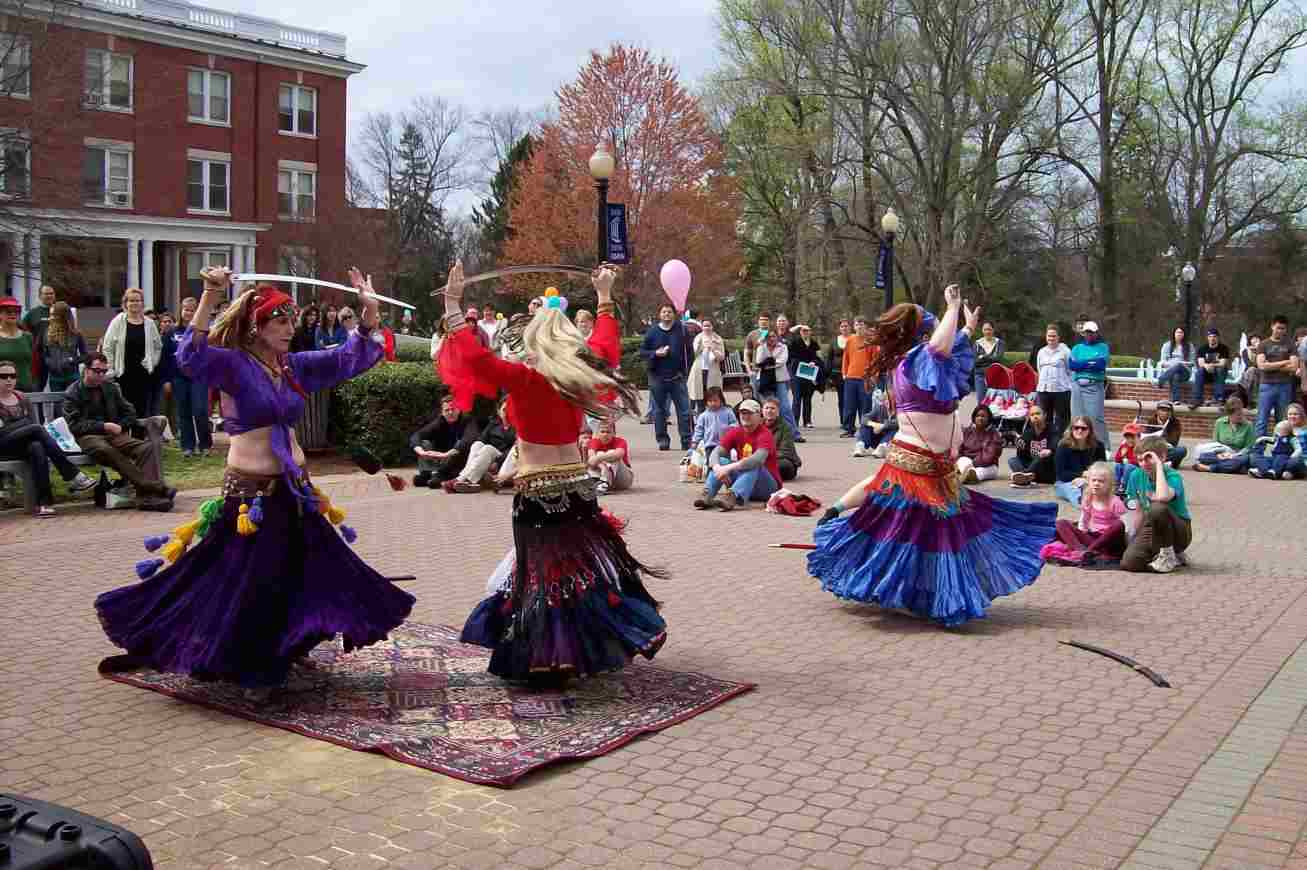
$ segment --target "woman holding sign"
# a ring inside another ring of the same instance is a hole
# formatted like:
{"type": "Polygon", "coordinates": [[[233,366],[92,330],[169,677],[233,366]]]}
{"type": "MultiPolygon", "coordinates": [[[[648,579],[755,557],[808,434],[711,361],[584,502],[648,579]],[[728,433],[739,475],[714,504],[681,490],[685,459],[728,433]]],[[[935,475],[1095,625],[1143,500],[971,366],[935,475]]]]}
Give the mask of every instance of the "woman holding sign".
{"type": "Polygon", "coordinates": [[[812,429],[812,398],[821,377],[820,348],[819,343],[813,339],[811,327],[801,323],[798,328],[798,336],[790,339],[788,343],[790,360],[795,372],[797,387],[797,407],[794,415],[804,428],[812,429]]]}

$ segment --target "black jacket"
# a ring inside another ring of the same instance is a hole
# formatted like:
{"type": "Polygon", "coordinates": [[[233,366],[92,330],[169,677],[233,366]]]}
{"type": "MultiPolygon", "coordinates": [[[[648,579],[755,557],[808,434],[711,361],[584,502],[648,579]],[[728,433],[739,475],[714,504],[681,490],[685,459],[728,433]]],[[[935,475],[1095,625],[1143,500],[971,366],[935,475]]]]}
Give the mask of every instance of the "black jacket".
{"type": "Polygon", "coordinates": [[[490,445],[505,453],[513,446],[516,440],[516,434],[514,429],[501,421],[499,417],[495,416],[479,431],[473,426],[467,426],[459,443],[460,450],[468,450],[474,442],[479,441],[490,445]]]}
{"type": "Polygon", "coordinates": [[[447,422],[442,414],[438,414],[410,436],[409,441],[410,447],[418,447],[423,440],[432,444],[432,449],[442,452],[454,449],[463,438],[468,428],[469,417],[462,415],[453,423],[447,422]]]}
{"type": "Polygon", "coordinates": [[[108,380],[99,388],[102,392],[104,401],[103,415],[93,408],[89,393],[93,389],[87,387],[79,380],[67,388],[64,395],[63,415],[74,437],[105,434],[104,423],[109,422],[117,424],[125,431],[134,427],[138,422],[136,409],[124,396],[119,385],[108,380]]]}

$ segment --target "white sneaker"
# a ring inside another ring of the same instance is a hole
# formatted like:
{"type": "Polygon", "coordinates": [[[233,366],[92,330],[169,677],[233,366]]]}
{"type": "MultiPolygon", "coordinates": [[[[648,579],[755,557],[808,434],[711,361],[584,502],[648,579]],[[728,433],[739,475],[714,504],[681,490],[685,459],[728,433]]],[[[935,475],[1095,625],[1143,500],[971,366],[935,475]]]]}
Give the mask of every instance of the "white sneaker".
{"type": "Polygon", "coordinates": [[[1190,564],[1188,559],[1184,552],[1175,552],[1175,555],[1178,565],[1182,567],[1187,566],[1190,564]]]}
{"type": "Polygon", "coordinates": [[[864,444],[860,442],[856,442],[851,454],[854,457],[865,457],[871,455],[864,444]]]}
{"type": "Polygon", "coordinates": [[[887,457],[890,449],[889,445],[885,443],[882,443],[873,451],[872,456],[878,459],[883,459],[887,457]]]}
{"type": "Polygon", "coordinates": [[[1156,573],[1169,573],[1175,570],[1180,564],[1172,547],[1163,547],[1159,552],[1157,556],[1150,562],[1150,566],[1156,573]]]}
{"type": "Polygon", "coordinates": [[[1280,477],[1284,480],[1292,480],[1293,476],[1291,472],[1287,471],[1283,471],[1280,477]]]}
{"type": "Polygon", "coordinates": [[[77,493],[92,489],[96,486],[96,481],[87,476],[86,474],[79,472],[73,480],[67,483],[71,492],[77,493]]]}

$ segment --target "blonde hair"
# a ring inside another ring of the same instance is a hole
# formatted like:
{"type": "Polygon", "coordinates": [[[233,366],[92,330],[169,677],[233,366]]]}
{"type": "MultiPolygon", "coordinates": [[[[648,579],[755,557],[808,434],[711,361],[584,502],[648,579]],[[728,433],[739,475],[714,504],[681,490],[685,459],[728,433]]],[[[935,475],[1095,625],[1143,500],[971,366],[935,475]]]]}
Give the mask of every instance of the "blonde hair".
{"type": "Polygon", "coordinates": [[[1110,481],[1114,480],[1115,476],[1115,467],[1114,463],[1105,461],[1099,461],[1092,464],[1087,470],[1086,477],[1100,475],[1105,477],[1110,481]]]}
{"type": "Polygon", "coordinates": [[[123,294],[121,303],[123,308],[125,309],[128,296],[132,294],[140,296],[143,305],[145,296],[143,289],[132,287],[126,289],[123,294]]]}
{"type": "Polygon", "coordinates": [[[635,388],[592,352],[578,328],[567,318],[561,309],[542,305],[523,330],[522,343],[528,358],[533,360],[533,367],[553,385],[564,398],[595,416],[602,417],[614,412],[640,414],[640,402],[635,388]],[[617,396],[607,403],[599,397],[611,391],[617,396]]]}
{"type": "Polygon", "coordinates": [[[47,344],[61,345],[73,337],[76,333],[71,324],[70,307],[67,302],[59,301],[51,306],[46,335],[47,344]]]}

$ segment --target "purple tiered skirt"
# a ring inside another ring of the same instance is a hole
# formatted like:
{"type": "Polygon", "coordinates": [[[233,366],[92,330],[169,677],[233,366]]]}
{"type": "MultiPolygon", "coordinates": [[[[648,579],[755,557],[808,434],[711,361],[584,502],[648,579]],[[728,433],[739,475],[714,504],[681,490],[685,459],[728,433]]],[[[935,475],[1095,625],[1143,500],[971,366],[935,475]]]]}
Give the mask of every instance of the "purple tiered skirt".
{"type": "Polygon", "coordinates": [[[852,514],[817,527],[814,537],[816,548],[808,557],[809,572],[820,580],[823,588],[844,599],[904,609],[947,626],[955,626],[984,615],[993,600],[1033,584],[1041,570],[1040,547],[1054,539],[1057,505],[1049,502],[1029,503],[997,499],[960,487],[950,459],[896,441],[890,455],[870,485],[863,505],[852,514]]]}
{"type": "Polygon", "coordinates": [[[148,666],[161,671],[185,673],[204,680],[227,680],[251,688],[283,684],[294,662],[320,643],[341,633],[346,651],[381,641],[408,616],[416,599],[368,566],[320,513],[307,510],[280,479],[262,499],[262,516],[257,533],[242,536],[236,531],[241,496],[227,496],[221,514],[202,539],[172,565],[144,581],[98,595],[94,605],[107,637],[129,655],[108,660],[102,667],[148,666]]]}

